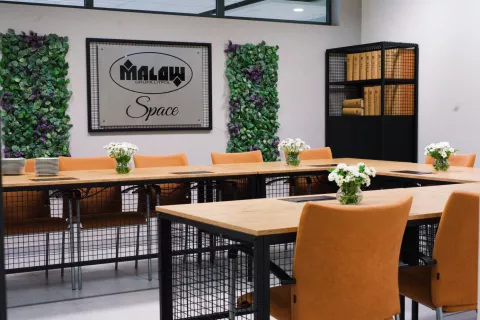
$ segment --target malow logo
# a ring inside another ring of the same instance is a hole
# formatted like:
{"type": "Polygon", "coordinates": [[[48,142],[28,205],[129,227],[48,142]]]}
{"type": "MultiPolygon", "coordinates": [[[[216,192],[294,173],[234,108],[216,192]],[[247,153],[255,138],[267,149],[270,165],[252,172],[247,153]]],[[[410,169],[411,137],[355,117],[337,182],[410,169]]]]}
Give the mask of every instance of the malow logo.
{"type": "Polygon", "coordinates": [[[188,85],[193,77],[193,73],[192,69],[186,62],[179,58],[168,54],[153,52],[135,53],[118,59],[110,66],[110,77],[116,84],[124,89],[137,93],[152,94],[163,94],[179,90],[188,85]]]}

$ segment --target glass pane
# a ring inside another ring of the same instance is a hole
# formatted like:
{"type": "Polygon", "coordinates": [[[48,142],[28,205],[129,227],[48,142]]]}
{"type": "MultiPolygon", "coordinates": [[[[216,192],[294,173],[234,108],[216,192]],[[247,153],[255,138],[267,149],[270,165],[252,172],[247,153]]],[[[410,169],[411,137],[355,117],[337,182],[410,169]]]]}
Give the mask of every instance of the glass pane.
{"type": "Polygon", "coordinates": [[[258,1],[254,3],[251,1],[232,1],[226,0],[225,12],[225,16],[236,17],[242,17],[264,19],[289,20],[294,21],[317,22],[327,22],[327,0],[300,1],[286,0],[272,0],[258,1]]]}
{"type": "Polygon", "coordinates": [[[27,3],[47,4],[51,5],[68,6],[84,6],[84,0],[9,0],[10,2],[27,3]]]}
{"type": "Polygon", "coordinates": [[[94,0],[94,6],[96,7],[121,9],[163,12],[181,13],[192,14],[200,14],[211,10],[215,10],[216,6],[216,0],[140,0],[94,0]]]}

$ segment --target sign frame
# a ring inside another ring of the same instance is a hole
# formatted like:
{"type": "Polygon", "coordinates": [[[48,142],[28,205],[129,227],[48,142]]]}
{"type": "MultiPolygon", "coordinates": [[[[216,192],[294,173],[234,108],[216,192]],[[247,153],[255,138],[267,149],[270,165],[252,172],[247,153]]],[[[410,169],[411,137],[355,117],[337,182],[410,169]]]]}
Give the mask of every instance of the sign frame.
{"type": "Polygon", "coordinates": [[[158,41],[142,40],[114,39],[96,38],[86,38],[86,59],[87,81],[87,98],[88,120],[88,133],[111,132],[130,132],[153,131],[211,131],[213,127],[212,122],[212,62],[211,43],[183,42],[158,41]],[[199,48],[203,49],[203,69],[207,71],[202,80],[203,90],[203,119],[202,124],[197,126],[181,125],[148,125],[142,126],[136,125],[114,126],[116,127],[102,126],[100,123],[100,113],[99,98],[100,92],[99,88],[98,65],[98,56],[97,52],[93,52],[97,44],[124,45],[135,45],[155,47],[176,47],[199,48]]]}

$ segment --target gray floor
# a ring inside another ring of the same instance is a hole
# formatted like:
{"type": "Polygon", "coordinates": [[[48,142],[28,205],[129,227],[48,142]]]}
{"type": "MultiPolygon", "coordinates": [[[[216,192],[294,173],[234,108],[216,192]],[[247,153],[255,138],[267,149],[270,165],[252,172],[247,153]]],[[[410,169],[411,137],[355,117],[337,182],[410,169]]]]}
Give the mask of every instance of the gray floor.
{"type": "MultiPolygon", "coordinates": [[[[14,275],[8,275],[8,286],[9,320],[20,320],[47,319],[58,320],[62,319],[75,320],[96,319],[103,320],[107,318],[119,320],[141,318],[141,320],[159,319],[158,281],[155,271],[153,281],[149,282],[147,278],[146,262],[139,263],[139,268],[135,270],[132,262],[120,264],[119,270],[115,272],[113,264],[109,264],[84,268],[84,287],[82,291],[70,291],[70,274],[66,271],[63,283],[58,271],[50,272],[49,281],[46,280],[43,272],[14,275]],[[14,305],[25,305],[20,307],[14,305]]],[[[476,312],[463,313],[447,315],[446,320],[471,320],[476,319],[476,312]]],[[[435,320],[435,312],[420,305],[420,320],[435,320]]],[[[410,310],[410,301],[406,300],[407,310],[410,310]]],[[[153,265],[156,272],[156,261],[153,265]]],[[[408,313],[406,319],[411,319],[408,313]]]]}

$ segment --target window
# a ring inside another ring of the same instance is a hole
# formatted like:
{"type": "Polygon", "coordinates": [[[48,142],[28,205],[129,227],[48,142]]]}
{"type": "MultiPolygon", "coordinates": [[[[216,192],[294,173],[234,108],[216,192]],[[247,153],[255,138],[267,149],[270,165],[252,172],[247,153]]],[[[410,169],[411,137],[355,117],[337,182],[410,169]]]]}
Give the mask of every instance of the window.
{"type": "Polygon", "coordinates": [[[198,15],[215,18],[225,18],[259,20],[319,24],[330,24],[330,0],[153,0],[35,0],[12,0],[4,1],[0,0],[0,3],[4,2],[24,4],[37,4],[59,6],[67,6],[80,7],[90,9],[97,9],[135,11],[143,11],[151,13],[167,13],[189,15],[198,15]]]}

